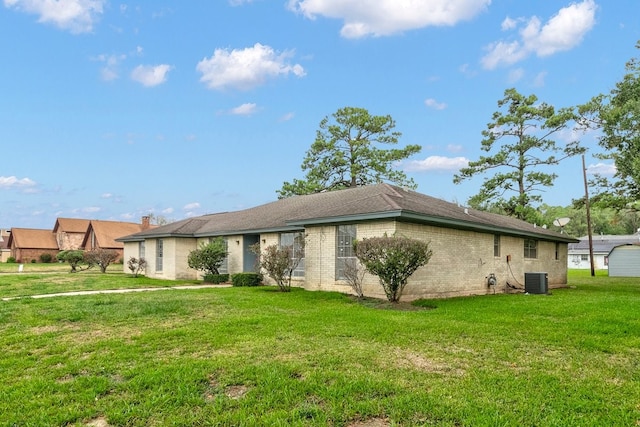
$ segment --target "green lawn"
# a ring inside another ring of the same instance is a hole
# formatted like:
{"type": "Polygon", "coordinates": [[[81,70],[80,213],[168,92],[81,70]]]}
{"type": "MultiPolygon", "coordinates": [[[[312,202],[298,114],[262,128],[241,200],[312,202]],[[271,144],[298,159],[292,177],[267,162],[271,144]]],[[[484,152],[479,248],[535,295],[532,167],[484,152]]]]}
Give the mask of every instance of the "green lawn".
{"type": "MultiPolygon", "coordinates": [[[[632,426],[640,424],[640,279],[612,278],[571,271],[569,289],[553,290],[552,295],[502,295],[422,301],[423,310],[380,309],[340,294],[297,290],[283,294],[270,287],[206,289],[0,301],[0,426],[68,426],[102,422],[112,426],[392,426],[632,426]]],[[[124,287],[139,280],[114,272],[103,275],[84,272],[76,274],[44,273],[37,279],[23,280],[29,274],[0,274],[0,297],[41,293],[43,289],[124,287]]],[[[169,282],[146,279],[146,286],[167,286],[169,282]]]]}

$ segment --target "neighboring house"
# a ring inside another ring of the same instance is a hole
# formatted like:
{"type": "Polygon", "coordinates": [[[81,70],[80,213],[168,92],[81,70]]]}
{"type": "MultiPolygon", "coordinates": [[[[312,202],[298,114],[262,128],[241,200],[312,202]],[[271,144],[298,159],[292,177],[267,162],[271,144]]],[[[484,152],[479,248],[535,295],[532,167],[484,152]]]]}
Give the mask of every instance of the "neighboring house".
{"type": "Polygon", "coordinates": [[[12,228],[8,241],[9,248],[11,252],[11,256],[15,258],[17,262],[23,263],[36,262],[40,262],[41,255],[46,254],[50,254],[54,259],[59,251],[54,233],[50,230],[21,228],[12,228]]]}
{"type": "Polygon", "coordinates": [[[89,227],[91,221],[86,219],[66,218],[58,218],[54,226],[53,232],[56,236],[57,243],[60,250],[77,250],[82,247],[82,243],[89,227]]]}
{"type": "Polygon", "coordinates": [[[640,277],[640,243],[615,246],[608,255],[609,263],[608,275],[612,277],[640,277]]]}
{"type": "MultiPolygon", "coordinates": [[[[593,251],[594,257],[594,269],[608,269],[608,256],[614,247],[621,245],[636,243],[640,243],[640,234],[632,235],[596,235],[592,236],[593,251]]],[[[579,242],[575,243],[570,243],[568,247],[568,268],[573,269],[590,269],[589,244],[588,236],[579,237],[579,242]]]]}
{"type": "Polygon", "coordinates": [[[0,229],[0,263],[6,263],[8,259],[11,255],[11,251],[9,245],[9,241],[10,231],[5,229],[0,229]]]}
{"type": "Polygon", "coordinates": [[[53,230],[12,228],[8,243],[10,255],[20,262],[40,261],[40,254],[49,253],[54,257],[62,250],[82,250],[105,249],[115,250],[121,260],[123,251],[123,243],[115,241],[116,238],[139,232],[151,228],[148,216],[143,216],[141,224],[125,222],[92,220],[61,218],[57,219],[53,230]]]}
{"type": "MultiPolygon", "coordinates": [[[[187,258],[190,251],[216,237],[225,238],[228,248],[227,271],[231,273],[255,271],[256,258],[249,247],[259,243],[261,248],[296,241],[296,236],[305,236],[305,255],[294,275],[294,284],[310,290],[352,291],[344,277],[344,262],[354,259],[352,241],[382,235],[402,235],[430,242],[433,253],[431,260],[411,277],[403,295],[405,301],[420,298],[481,294],[507,291],[512,286],[523,287],[525,272],[547,272],[549,288],[565,285],[567,281],[567,244],[577,242],[571,237],[509,217],[471,209],[388,184],[378,184],[348,189],[287,198],[241,211],[213,214],[187,219],[117,239],[124,244],[124,257],[140,257],[142,250],[147,261],[146,275],[150,277],[178,280],[190,280],[198,278],[200,273],[188,267],[187,258]],[[493,273],[498,281],[495,287],[489,286],[487,279],[493,273]]],[[[365,295],[385,298],[376,276],[366,275],[364,285],[365,295]]]]}
{"type": "Polygon", "coordinates": [[[123,259],[123,254],[124,244],[116,239],[125,236],[151,228],[149,222],[149,217],[144,216],[142,224],[134,223],[109,221],[91,220],[81,243],[80,247],[85,250],[107,249],[116,251],[118,254],[118,259],[123,259]]]}

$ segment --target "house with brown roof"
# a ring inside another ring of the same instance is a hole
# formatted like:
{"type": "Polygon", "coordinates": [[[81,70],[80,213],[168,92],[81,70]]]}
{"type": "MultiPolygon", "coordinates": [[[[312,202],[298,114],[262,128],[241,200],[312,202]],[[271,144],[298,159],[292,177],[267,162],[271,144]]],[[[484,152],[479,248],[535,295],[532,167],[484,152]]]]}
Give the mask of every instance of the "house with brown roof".
{"type": "Polygon", "coordinates": [[[19,262],[23,263],[34,262],[40,262],[41,255],[46,254],[52,255],[53,260],[59,251],[55,235],[51,230],[22,228],[12,228],[8,241],[8,245],[12,256],[19,262]]]}
{"type": "Polygon", "coordinates": [[[10,235],[10,231],[6,229],[0,229],[0,263],[6,263],[11,254],[10,248],[8,244],[9,237],[10,235]]]}
{"type": "Polygon", "coordinates": [[[82,243],[89,227],[91,221],[87,219],[67,218],[58,218],[54,226],[53,230],[60,250],[77,250],[82,247],[82,243]]]}
{"type": "Polygon", "coordinates": [[[116,250],[121,260],[123,252],[123,243],[116,241],[116,238],[128,235],[152,228],[148,216],[144,216],[141,223],[61,218],[57,219],[53,230],[12,228],[8,242],[9,254],[19,262],[39,262],[41,254],[48,253],[55,257],[61,250],[82,250],[105,249],[116,250]]]}
{"type": "Polygon", "coordinates": [[[121,237],[140,232],[147,229],[151,228],[149,221],[149,217],[144,216],[141,224],[135,223],[95,220],[91,220],[80,244],[80,248],[87,251],[91,250],[104,249],[113,250],[118,253],[118,260],[123,258],[124,244],[116,239],[121,237]]]}
{"type": "MultiPolygon", "coordinates": [[[[565,285],[567,281],[567,244],[577,241],[566,235],[513,218],[472,209],[388,184],[378,184],[342,190],[287,198],[240,211],[213,214],[187,219],[117,239],[124,244],[124,258],[144,256],[147,261],[146,276],[177,280],[198,278],[200,273],[188,267],[187,259],[189,252],[213,238],[222,237],[226,242],[228,250],[226,269],[228,273],[255,271],[256,257],[249,248],[256,243],[263,249],[271,245],[283,245],[304,238],[304,258],[293,273],[295,285],[311,290],[328,290],[350,293],[351,289],[345,279],[344,267],[347,262],[354,260],[353,241],[386,234],[407,236],[430,242],[433,254],[429,263],[414,273],[404,291],[403,300],[505,292],[514,287],[524,288],[525,273],[544,272],[550,288],[565,285]],[[495,285],[487,278],[495,276],[495,285]]],[[[385,298],[376,276],[365,275],[364,284],[365,295],[385,298]]]]}

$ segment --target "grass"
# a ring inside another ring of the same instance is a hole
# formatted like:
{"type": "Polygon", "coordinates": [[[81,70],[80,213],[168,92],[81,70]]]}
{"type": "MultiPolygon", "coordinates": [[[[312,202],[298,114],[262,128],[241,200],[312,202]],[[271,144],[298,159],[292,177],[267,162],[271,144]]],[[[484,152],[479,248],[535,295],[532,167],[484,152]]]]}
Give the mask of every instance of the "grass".
{"type": "MultiPolygon", "coordinates": [[[[211,289],[0,301],[0,426],[83,425],[102,420],[112,426],[208,425],[215,426],[418,426],[500,426],[525,425],[570,426],[637,425],[640,421],[640,280],[595,276],[572,270],[568,289],[553,290],[552,295],[502,295],[422,301],[423,310],[383,310],[337,293],[294,291],[283,294],[270,287],[211,289]]],[[[0,298],[7,288],[13,294],[30,295],[39,281],[22,281],[22,275],[0,275],[0,298]]],[[[116,272],[103,275],[91,273],[91,288],[119,287],[136,280],[116,272]]],[[[69,276],[83,282],[86,272],[75,275],[51,274],[38,280],[55,283],[69,276]]]]}
{"type": "Polygon", "coordinates": [[[106,276],[101,273],[98,267],[71,274],[69,266],[63,263],[39,264],[24,264],[22,273],[17,274],[18,264],[0,264],[0,298],[11,298],[71,291],[158,287],[170,287],[183,284],[202,283],[194,281],[183,281],[179,282],[167,280],[150,279],[144,276],[134,277],[130,274],[123,274],[123,264],[113,264],[108,267],[106,276]]]}

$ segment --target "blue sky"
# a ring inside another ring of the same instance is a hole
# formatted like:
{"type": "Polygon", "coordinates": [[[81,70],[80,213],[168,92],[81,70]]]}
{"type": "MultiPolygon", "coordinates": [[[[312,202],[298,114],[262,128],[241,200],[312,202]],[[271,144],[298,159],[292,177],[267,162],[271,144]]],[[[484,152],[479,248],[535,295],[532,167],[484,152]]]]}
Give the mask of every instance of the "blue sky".
{"type": "MultiPolygon", "coordinates": [[[[148,213],[174,220],[215,212],[242,209],[275,200],[283,182],[303,177],[300,165],[322,119],[344,106],[361,107],[376,115],[392,115],[401,134],[400,145],[421,144],[423,151],[398,167],[415,180],[420,192],[461,204],[479,190],[483,176],[455,186],[451,180],[460,167],[480,156],[481,135],[508,87],[560,108],[583,103],[599,93],[607,93],[624,74],[624,64],[638,53],[634,46],[640,38],[640,3],[636,0],[531,1],[513,0],[225,0],[209,1],[2,0],[0,11],[0,142],[4,158],[0,170],[0,227],[53,228],[57,216],[137,222],[148,213]]],[[[564,206],[583,194],[581,161],[578,157],[562,164],[555,187],[543,193],[545,203],[564,206]]],[[[611,166],[590,157],[598,151],[594,135],[580,135],[589,150],[588,167],[611,173],[611,166]]],[[[576,137],[568,132],[558,137],[560,144],[576,137]]]]}

